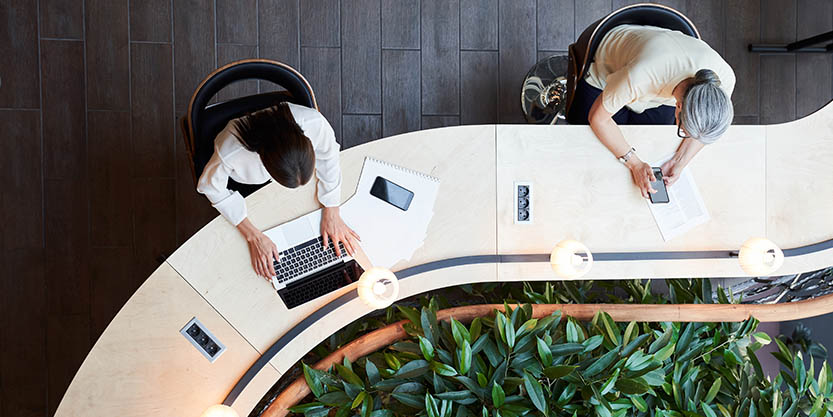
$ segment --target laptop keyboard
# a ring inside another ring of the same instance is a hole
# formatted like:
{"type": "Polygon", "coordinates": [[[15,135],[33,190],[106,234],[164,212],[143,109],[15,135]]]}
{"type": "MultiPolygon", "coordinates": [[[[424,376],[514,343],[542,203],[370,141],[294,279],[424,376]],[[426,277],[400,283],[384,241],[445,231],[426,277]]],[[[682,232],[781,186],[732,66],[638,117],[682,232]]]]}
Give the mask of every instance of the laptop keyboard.
{"type": "Polygon", "coordinates": [[[297,282],[293,283],[277,292],[287,307],[290,309],[319,297],[327,294],[358,280],[363,271],[355,260],[351,260],[345,263],[340,263],[322,271],[316,273],[297,282]]]}
{"type": "Polygon", "coordinates": [[[332,241],[330,239],[327,249],[323,249],[323,237],[320,236],[315,238],[284,251],[280,252],[280,262],[273,259],[273,265],[275,269],[278,282],[283,283],[336,261],[348,255],[342,243],[339,241],[339,248],[341,252],[341,257],[336,255],[332,241]]]}

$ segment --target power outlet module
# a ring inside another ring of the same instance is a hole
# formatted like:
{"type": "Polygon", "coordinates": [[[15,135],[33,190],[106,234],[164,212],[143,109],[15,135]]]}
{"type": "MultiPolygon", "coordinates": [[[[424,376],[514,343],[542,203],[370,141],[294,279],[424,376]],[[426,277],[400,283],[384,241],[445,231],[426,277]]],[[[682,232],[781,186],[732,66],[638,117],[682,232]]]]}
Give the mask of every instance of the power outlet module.
{"type": "Polygon", "coordinates": [[[514,224],[531,224],[533,220],[532,193],[532,183],[527,181],[518,181],[514,183],[514,224]]]}

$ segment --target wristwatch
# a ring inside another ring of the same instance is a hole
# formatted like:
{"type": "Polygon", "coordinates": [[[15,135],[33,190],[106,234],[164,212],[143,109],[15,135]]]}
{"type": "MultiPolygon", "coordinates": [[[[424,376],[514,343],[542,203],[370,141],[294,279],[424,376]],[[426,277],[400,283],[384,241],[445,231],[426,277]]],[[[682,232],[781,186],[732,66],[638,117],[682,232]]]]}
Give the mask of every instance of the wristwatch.
{"type": "Polygon", "coordinates": [[[622,164],[626,164],[629,160],[635,153],[636,152],[635,148],[632,147],[628,152],[621,156],[617,158],[622,164]]]}

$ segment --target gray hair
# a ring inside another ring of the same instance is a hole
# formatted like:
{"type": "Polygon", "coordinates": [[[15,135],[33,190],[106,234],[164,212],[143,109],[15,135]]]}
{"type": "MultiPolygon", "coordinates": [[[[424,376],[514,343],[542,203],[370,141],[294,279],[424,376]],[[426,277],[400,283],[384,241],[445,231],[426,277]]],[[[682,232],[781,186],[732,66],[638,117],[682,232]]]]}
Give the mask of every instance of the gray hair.
{"type": "Polygon", "coordinates": [[[733,108],[730,98],[720,87],[720,81],[716,73],[708,69],[699,69],[695,75],[693,81],[684,94],[680,117],[680,123],[682,127],[689,136],[699,140],[705,144],[713,143],[726,132],[733,119],[733,108]]]}

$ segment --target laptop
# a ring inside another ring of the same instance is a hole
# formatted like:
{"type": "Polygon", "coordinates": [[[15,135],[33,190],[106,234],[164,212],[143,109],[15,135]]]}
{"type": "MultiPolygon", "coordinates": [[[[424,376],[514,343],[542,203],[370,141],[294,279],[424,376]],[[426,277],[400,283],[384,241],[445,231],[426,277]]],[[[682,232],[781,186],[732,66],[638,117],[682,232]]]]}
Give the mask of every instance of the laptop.
{"type": "Polygon", "coordinates": [[[348,255],[343,245],[339,242],[340,256],[336,255],[332,240],[324,250],[320,231],[321,209],[263,232],[276,244],[280,255],[280,261],[272,260],[277,275],[271,278],[273,287],[289,309],[293,308],[357,281],[363,271],[355,259],[348,255]]]}

